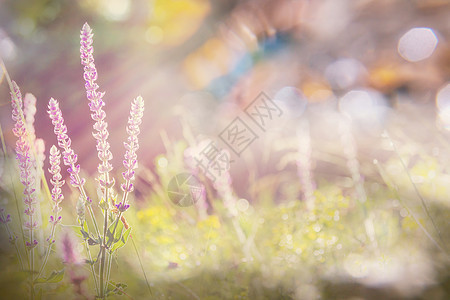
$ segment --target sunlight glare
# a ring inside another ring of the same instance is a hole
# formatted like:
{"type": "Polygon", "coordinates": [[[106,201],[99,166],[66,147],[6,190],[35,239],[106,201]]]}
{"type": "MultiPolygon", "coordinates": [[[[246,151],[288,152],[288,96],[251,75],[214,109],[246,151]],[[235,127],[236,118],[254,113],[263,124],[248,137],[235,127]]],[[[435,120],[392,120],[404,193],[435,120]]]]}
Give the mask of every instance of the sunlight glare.
{"type": "Polygon", "coordinates": [[[119,21],[126,20],[128,17],[130,13],[130,0],[110,0],[108,1],[101,1],[101,3],[100,8],[101,6],[100,12],[107,18],[114,21],[119,21]]]}

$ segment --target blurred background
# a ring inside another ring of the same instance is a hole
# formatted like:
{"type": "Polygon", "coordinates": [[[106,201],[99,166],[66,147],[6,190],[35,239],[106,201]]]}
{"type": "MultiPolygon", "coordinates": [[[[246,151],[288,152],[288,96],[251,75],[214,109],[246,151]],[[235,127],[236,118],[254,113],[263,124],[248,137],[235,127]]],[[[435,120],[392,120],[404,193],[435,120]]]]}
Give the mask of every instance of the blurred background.
{"type": "MultiPolygon", "coordinates": [[[[93,172],[96,157],[88,153],[95,146],[87,122],[79,122],[81,116],[88,115],[79,56],[79,31],[84,23],[88,21],[94,32],[95,61],[98,68],[100,90],[104,91],[113,153],[122,153],[122,142],[125,137],[126,113],[131,99],[141,94],[146,102],[145,127],[141,152],[146,154],[145,163],[151,164],[155,155],[162,151],[161,130],[166,130],[171,138],[176,139],[181,133],[177,115],[181,110],[200,134],[212,134],[224,126],[216,121],[218,115],[248,104],[263,90],[272,98],[284,87],[293,87],[305,96],[300,101],[313,105],[320,103],[335,107],[339,98],[353,89],[378,91],[391,107],[395,107],[399,94],[407,96],[407,102],[427,103],[432,110],[437,90],[443,87],[450,75],[449,32],[449,2],[445,0],[385,1],[304,1],[300,0],[264,1],[205,0],[131,1],[127,0],[113,1],[91,0],[69,1],[0,1],[0,52],[13,79],[19,84],[23,93],[31,91],[37,98],[37,126],[50,129],[41,131],[41,135],[48,143],[53,139],[49,120],[46,114],[46,106],[51,96],[60,101],[74,145],[84,167],[93,172]],[[418,37],[413,36],[405,51],[415,52],[413,48],[429,47],[426,58],[418,61],[400,56],[398,46],[399,40],[409,29],[426,26],[437,44],[428,46],[418,37]]],[[[7,85],[1,84],[0,91],[2,96],[1,109],[2,124],[7,130],[11,125],[7,85]]],[[[6,130],[8,140],[12,135],[6,130]]]]}
{"type": "MultiPolygon", "coordinates": [[[[413,179],[418,183],[439,180],[429,197],[443,214],[436,216],[448,228],[449,188],[445,187],[450,169],[449,130],[450,126],[450,0],[229,0],[32,0],[0,0],[0,54],[12,79],[18,83],[23,94],[31,91],[37,98],[36,135],[45,140],[47,150],[56,141],[45,109],[50,97],[58,99],[82,169],[89,174],[94,174],[98,163],[96,155],[79,56],[79,38],[81,26],[87,21],[94,32],[94,55],[99,77],[97,83],[106,94],[104,98],[114,166],[120,166],[124,151],[125,129],[131,100],[141,94],[145,101],[145,111],[140,139],[139,162],[145,169],[157,171],[174,162],[177,140],[216,139],[223,129],[263,91],[283,109],[283,123],[266,132],[258,131],[258,138],[241,157],[233,155],[235,162],[230,169],[236,194],[254,203],[264,198],[257,189],[272,184],[270,197],[277,204],[300,191],[289,184],[303,163],[290,152],[300,144],[312,145],[304,151],[318,185],[325,181],[341,188],[345,195],[354,195],[348,191],[353,186],[350,168],[358,161],[363,178],[371,183],[368,194],[375,194],[387,184],[374,162],[384,164],[392,178],[402,178],[399,185],[408,196],[412,188],[403,176],[391,144],[382,133],[387,130],[397,146],[399,155],[407,157],[406,168],[417,168],[413,179]],[[351,124],[351,134],[346,134],[340,123],[343,115],[351,124]],[[160,155],[173,150],[172,158],[160,155]]],[[[15,139],[10,130],[12,126],[9,90],[6,82],[0,84],[0,119],[9,150],[13,147],[15,139]]],[[[138,180],[153,191],[155,181],[165,182],[161,174],[138,180]]],[[[382,195],[388,210],[401,211],[387,195],[382,195]]],[[[439,243],[448,244],[448,234],[444,230],[439,243]]],[[[444,299],[447,291],[439,290],[435,299],[444,299]]],[[[356,287],[351,285],[342,287],[343,295],[356,287]]],[[[438,282],[448,282],[447,271],[438,282]]],[[[141,200],[143,192],[138,189],[136,197],[141,200]]],[[[429,269],[420,267],[416,271],[426,273],[429,269]]],[[[404,292],[411,286],[402,281],[404,292]]]]}

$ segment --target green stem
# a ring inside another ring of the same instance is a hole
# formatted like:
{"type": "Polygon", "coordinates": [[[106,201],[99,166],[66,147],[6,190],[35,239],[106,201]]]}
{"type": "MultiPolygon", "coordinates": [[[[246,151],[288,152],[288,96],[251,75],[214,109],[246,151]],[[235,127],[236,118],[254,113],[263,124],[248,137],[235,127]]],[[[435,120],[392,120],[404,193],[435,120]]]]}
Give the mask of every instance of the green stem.
{"type": "MultiPolygon", "coordinates": [[[[105,279],[105,269],[106,241],[108,225],[108,208],[107,208],[109,204],[109,188],[105,186],[105,197],[106,207],[104,210],[104,220],[103,241],[101,247],[101,252],[100,273],[100,298],[106,299],[105,290],[104,277],[105,279]]],[[[105,175],[105,180],[108,184],[109,181],[109,177],[107,172],[105,175]]]]}
{"type": "MultiPolygon", "coordinates": [[[[112,232],[112,237],[114,237],[116,229],[118,225],[118,221],[119,222],[122,215],[122,211],[119,211],[119,212],[115,221],[115,225],[112,232]]],[[[128,194],[129,194],[128,191],[125,191],[123,195],[122,201],[122,205],[125,205],[127,200],[128,194]]],[[[113,243],[114,239],[110,239],[107,246],[109,247],[113,243]]],[[[130,182],[128,179],[126,182],[127,187],[128,186],[130,182]]]]}
{"type": "MultiPolygon", "coordinates": [[[[122,215],[122,211],[119,211],[119,212],[115,221],[115,225],[112,232],[112,237],[114,237],[116,229],[118,225],[118,221],[119,222],[122,215]]],[[[127,200],[128,194],[129,194],[128,191],[125,191],[123,195],[122,201],[122,205],[125,205],[127,200]]],[[[108,248],[113,243],[114,239],[110,239],[108,242],[108,248]]],[[[126,183],[127,187],[129,185],[130,181],[131,180],[127,180],[126,183]]]]}
{"type": "MultiPolygon", "coordinates": [[[[115,221],[114,220],[115,224],[115,225],[113,229],[112,234],[111,236],[114,237],[116,229],[118,225],[118,221],[119,222],[122,215],[122,211],[121,213],[120,211],[115,221]]],[[[108,239],[107,247],[110,247],[114,241],[114,238],[113,238],[109,240],[108,239]]]]}
{"type": "Polygon", "coordinates": [[[30,253],[29,259],[30,258],[29,262],[30,276],[30,299],[34,299],[34,275],[33,277],[34,269],[34,254],[33,235],[33,219],[31,215],[30,218],[30,242],[31,246],[30,253]]]}
{"type": "Polygon", "coordinates": [[[97,233],[97,237],[100,238],[100,233],[99,228],[97,224],[96,220],[92,207],[89,205],[87,205],[89,214],[90,215],[97,233]]]}
{"type": "Polygon", "coordinates": [[[107,261],[106,278],[105,293],[107,290],[108,284],[110,280],[110,273],[112,261],[112,256],[113,254],[108,252],[107,255],[108,256],[107,261]]]}
{"type": "Polygon", "coordinates": [[[47,262],[49,257],[50,251],[51,253],[52,244],[50,244],[47,249],[46,254],[45,253],[44,259],[38,274],[36,278],[37,279],[41,277],[39,276],[41,276],[47,262]]]}
{"type": "MultiPolygon", "coordinates": [[[[105,299],[104,280],[104,276],[105,258],[105,251],[106,247],[104,239],[103,242],[101,246],[101,253],[100,272],[100,298],[101,298],[105,299]]],[[[107,221],[105,221],[105,224],[107,224],[107,221]]]]}
{"type": "Polygon", "coordinates": [[[88,255],[89,259],[91,263],[89,264],[90,266],[91,272],[94,280],[94,284],[96,292],[97,293],[99,292],[98,288],[98,284],[97,277],[95,271],[95,269],[93,265],[92,256],[90,252],[89,247],[87,240],[86,240],[84,244],[85,244],[85,248],[88,255]]]}
{"type": "MultiPolygon", "coordinates": [[[[97,233],[97,237],[100,238],[100,233],[99,228],[96,221],[94,213],[91,206],[89,204],[87,205],[88,211],[90,215],[94,225],[94,227],[97,233]]],[[[85,191],[83,186],[79,186],[78,189],[80,193],[84,198],[87,202],[88,197],[86,192],[85,191]]],[[[81,179],[77,173],[76,178],[78,182],[81,182],[81,179]]],[[[72,168],[75,166],[71,166],[72,168]]]]}
{"type": "MultiPolygon", "coordinates": [[[[108,240],[106,247],[110,247],[114,241],[114,238],[117,227],[119,222],[120,222],[123,211],[119,211],[115,220],[115,224],[111,235],[113,237],[112,238],[108,240]]],[[[106,274],[107,278],[106,279],[106,289],[108,283],[110,279],[110,271],[112,260],[112,253],[109,253],[106,274]]],[[[127,200],[128,195],[128,191],[125,191],[123,195],[122,201],[122,205],[125,205],[127,200]]],[[[126,185],[129,185],[129,179],[126,183],[126,185]]]]}
{"type": "MultiPolygon", "coordinates": [[[[49,244],[47,248],[46,255],[45,253],[44,259],[38,274],[36,278],[40,278],[48,260],[51,250],[53,243],[53,238],[56,230],[56,226],[57,225],[53,224],[52,225],[50,236],[48,240],[49,244]]],[[[56,220],[58,217],[58,213],[56,216],[56,220]]]]}
{"type": "MultiPolygon", "coordinates": [[[[22,240],[25,251],[26,258],[27,262],[29,259],[29,255],[27,250],[26,249],[25,233],[23,227],[23,223],[21,215],[18,201],[16,193],[14,189],[15,200],[17,213],[20,225],[20,228],[22,236],[22,240]]],[[[12,178],[10,175],[11,182],[12,184],[12,178]]],[[[14,188],[14,186],[12,187],[14,188]]]]}

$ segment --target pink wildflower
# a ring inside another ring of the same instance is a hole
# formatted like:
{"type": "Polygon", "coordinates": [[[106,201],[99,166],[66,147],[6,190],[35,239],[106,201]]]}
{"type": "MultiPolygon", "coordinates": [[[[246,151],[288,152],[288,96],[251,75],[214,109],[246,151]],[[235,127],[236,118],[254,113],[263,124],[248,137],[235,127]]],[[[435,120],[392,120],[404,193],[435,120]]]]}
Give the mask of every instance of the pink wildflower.
{"type": "MultiPolygon", "coordinates": [[[[138,164],[136,152],[139,149],[138,136],[140,132],[139,127],[143,115],[144,107],[144,102],[142,97],[138,96],[132,103],[131,107],[130,114],[128,121],[127,131],[128,135],[128,142],[124,143],[126,150],[123,163],[126,171],[122,173],[125,182],[120,186],[125,193],[132,192],[134,188],[131,182],[134,180],[135,169],[138,167],[138,164]]],[[[125,195],[124,197],[125,201],[126,199],[125,195]]]]}
{"type": "Polygon", "coordinates": [[[25,187],[23,192],[24,196],[23,200],[25,205],[25,213],[28,217],[28,219],[24,225],[26,229],[30,230],[30,241],[26,244],[31,248],[37,245],[37,241],[33,239],[33,231],[38,225],[35,219],[35,205],[37,204],[35,190],[36,163],[30,152],[30,147],[28,134],[23,114],[23,102],[21,93],[17,85],[13,80],[13,92],[11,93],[12,99],[12,118],[15,123],[13,130],[14,135],[18,138],[16,145],[16,149],[17,159],[19,163],[20,177],[20,181],[25,187]]]}
{"type": "Polygon", "coordinates": [[[81,64],[84,66],[84,75],[87,98],[90,102],[89,105],[91,112],[91,116],[95,123],[93,127],[95,131],[93,135],[97,141],[97,147],[98,157],[101,161],[98,167],[98,172],[101,174],[100,179],[103,180],[102,184],[107,186],[113,184],[110,182],[105,181],[109,180],[107,175],[112,169],[111,163],[109,162],[112,158],[112,154],[110,151],[110,145],[107,139],[109,135],[107,122],[105,122],[106,113],[102,108],[105,104],[102,99],[105,93],[96,91],[99,87],[96,82],[98,76],[93,56],[93,38],[92,30],[86,22],[81,30],[80,41],[81,64]]]}
{"type": "Polygon", "coordinates": [[[51,225],[51,233],[47,241],[50,243],[54,243],[53,237],[56,225],[61,221],[61,216],[58,215],[61,210],[60,203],[64,198],[61,189],[64,183],[64,180],[62,180],[60,164],[60,158],[61,156],[59,150],[53,145],[50,150],[50,158],[49,156],[50,166],[49,171],[52,176],[51,182],[53,186],[51,193],[52,193],[52,199],[53,203],[52,208],[52,215],[50,215],[49,222],[51,225]]]}
{"type": "Polygon", "coordinates": [[[63,160],[65,165],[69,167],[68,171],[70,175],[70,182],[73,186],[78,188],[82,190],[86,179],[79,177],[80,167],[77,163],[77,156],[74,152],[71,147],[71,140],[67,134],[67,128],[64,124],[64,120],[57,100],[51,98],[49,102],[48,108],[48,112],[54,126],[54,133],[56,134],[58,142],[58,146],[63,150],[63,160]]]}

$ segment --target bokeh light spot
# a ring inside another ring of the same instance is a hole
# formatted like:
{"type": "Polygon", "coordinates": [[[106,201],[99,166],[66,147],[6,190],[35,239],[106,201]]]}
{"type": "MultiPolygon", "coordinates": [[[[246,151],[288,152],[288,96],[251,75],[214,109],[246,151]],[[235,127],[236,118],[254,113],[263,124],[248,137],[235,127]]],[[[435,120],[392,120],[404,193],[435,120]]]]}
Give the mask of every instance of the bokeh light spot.
{"type": "Polygon", "coordinates": [[[438,39],[432,29],[428,28],[413,28],[403,35],[400,39],[398,45],[398,51],[401,56],[406,60],[412,62],[417,62],[426,59],[432,55],[438,43],[438,39]]]}
{"type": "Polygon", "coordinates": [[[245,199],[242,198],[238,200],[236,205],[238,210],[242,211],[242,212],[246,211],[249,207],[249,202],[245,199]]]}
{"type": "Polygon", "coordinates": [[[108,19],[115,21],[119,21],[126,20],[128,17],[130,13],[130,0],[110,0],[106,1],[101,1],[100,7],[99,8],[101,13],[108,19]]]}
{"type": "MultiPolygon", "coordinates": [[[[0,30],[0,55],[3,59],[7,60],[11,60],[15,58],[17,53],[15,44],[13,42],[9,37],[0,30]]],[[[1,72],[0,70],[0,76],[2,73],[1,72]]]]}
{"type": "Polygon", "coordinates": [[[146,41],[149,43],[154,45],[158,44],[163,40],[164,36],[164,31],[158,26],[151,26],[146,30],[145,37],[146,41]]]}
{"type": "Polygon", "coordinates": [[[306,99],[302,92],[298,89],[294,87],[288,87],[284,87],[279,90],[274,96],[274,100],[279,107],[280,107],[283,112],[287,112],[291,117],[298,117],[302,115],[305,110],[307,103],[306,99]]]}
{"type": "Polygon", "coordinates": [[[358,61],[354,59],[339,59],[328,66],[325,71],[325,75],[332,87],[341,89],[345,89],[350,87],[354,85],[361,76],[366,73],[364,66],[358,61]]]}
{"type": "Polygon", "coordinates": [[[164,157],[160,157],[162,158],[159,158],[157,162],[159,167],[164,168],[166,168],[168,165],[168,160],[164,157]]]}
{"type": "Polygon", "coordinates": [[[388,108],[386,99],[379,93],[375,91],[369,90],[352,90],[346,94],[340,99],[339,103],[339,107],[342,112],[356,121],[367,124],[375,124],[383,119],[387,112],[387,108],[388,108]]]}

